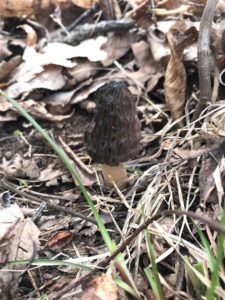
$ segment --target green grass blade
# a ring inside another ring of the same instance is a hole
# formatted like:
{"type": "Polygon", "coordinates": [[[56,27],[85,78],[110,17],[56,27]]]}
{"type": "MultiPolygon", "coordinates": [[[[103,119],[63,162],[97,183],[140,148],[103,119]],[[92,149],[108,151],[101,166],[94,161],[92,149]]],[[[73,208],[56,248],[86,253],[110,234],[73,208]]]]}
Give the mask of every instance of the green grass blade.
{"type": "Polygon", "coordinates": [[[47,300],[47,294],[46,294],[42,292],[40,296],[39,300],[47,300]]]}
{"type": "MultiPolygon", "coordinates": [[[[211,280],[211,284],[210,288],[207,289],[206,298],[208,300],[212,300],[214,297],[216,288],[219,284],[219,278],[220,266],[222,265],[222,261],[224,256],[224,241],[225,237],[224,233],[218,233],[217,245],[216,258],[211,280]]],[[[223,212],[221,222],[224,226],[225,224],[225,204],[224,202],[223,212]]]]}
{"type": "Polygon", "coordinates": [[[114,278],[114,281],[117,285],[128,293],[135,297],[136,297],[136,296],[132,288],[126,283],[119,278],[114,278]]]}
{"type": "Polygon", "coordinates": [[[199,228],[195,222],[193,221],[194,224],[198,232],[198,234],[201,240],[203,246],[208,258],[209,267],[211,271],[212,273],[215,265],[215,258],[210,248],[210,245],[207,239],[203,233],[199,228]]]}
{"type": "MultiPolygon", "coordinates": [[[[202,299],[202,295],[205,295],[206,289],[206,287],[198,277],[196,274],[190,266],[190,262],[187,256],[185,256],[183,257],[185,270],[190,280],[195,292],[196,298],[196,300],[200,300],[202,299]]],[[[203,275],[203,266],[202,262],[200,262],[191,267],[196,268],[195,269],[195,270],[203,275]]]]}
{"type": "MultiPolygon", "coordinates": [[[[95,267],[91,268],[81,264],[69,262],[64,260],[60,260],[42,259],[34,259],[36,260],[32,261],[31,265],[42,266],[68,266],[68,267],[80,269],[86,271],[90,271],[95,267]]],[[[29,264],[30,262],[30,260],[12,260],[7,262],[8,264],[17,265],[29,264]]]]}
{"type": "Polygon", "coordinates": [[[161,300],[165,298],[161,298],[160,292],[159,291],[158,286],[156,282],[155,277],[153,274],[153,273],[150,269],[146,268],[145,267],[144,272],[151,286],[154,296],[156,300],[161,300]]]}
{"type": "Polygon", "coordinates": [[[158,269],[157,266],[156,259],[155,261],[154,249],[151,242],[150,237],[150,233],[148,229],[146,231],[146,241],[148,253],[152,266],[152,271],[146,268],[145,271],[146,276],[149,281],[152,288],[154,294],[157,300],[163,300],[164,298],[162,287],[160,282],[158,269]]]}

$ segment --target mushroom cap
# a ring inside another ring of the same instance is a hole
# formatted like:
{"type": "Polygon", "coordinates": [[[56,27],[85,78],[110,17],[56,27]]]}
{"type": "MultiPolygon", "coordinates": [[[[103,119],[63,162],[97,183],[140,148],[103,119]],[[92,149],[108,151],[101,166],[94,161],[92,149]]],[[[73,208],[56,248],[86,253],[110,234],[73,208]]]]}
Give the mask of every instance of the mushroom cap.
{"type": "Polygon", "coordinates": [[[137,116],[136,106],[134,97],[123,82],[110,81],[112,82],[107,83],[97,90],[96,95],[98,101],[97,110],[95,115],[93,127],[87,131],[85,136],[88,153],[96,163],[99,163],[114,166],[133,158],[139,151],[141,147],[140,143],[141,137],[141,129],[140,122],[137,116]]]}

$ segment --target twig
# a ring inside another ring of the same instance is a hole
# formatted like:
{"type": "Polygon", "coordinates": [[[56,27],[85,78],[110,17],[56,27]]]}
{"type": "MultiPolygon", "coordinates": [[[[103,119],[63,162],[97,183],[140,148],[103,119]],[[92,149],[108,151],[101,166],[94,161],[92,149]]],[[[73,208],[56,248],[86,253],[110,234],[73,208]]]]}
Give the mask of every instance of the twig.
{"type": "Polygon", "coordinates": [[[195,111],[193,120],[197,120],[201,113],[206,106],[208,101],[210,101],[212,92],[211,89],[210,66],[210,32],[211,26],[213,19],[214,14],[217,4],[218,0],[208,0],[205,6],[200,25],[198,43],[198,72],[199,78],[200,94],[200,98],[195,111]]]}
{"type": "Polygon", "coordinates": [[[53,33],[51,37],[51,41],[56,41],[65,43],[70,44],[76,44],[88,38],[89,38],[95,34],[105,34],[112,31],[127,31],[135,27],[134,21],[126,19],[122,19],[120,20],[116,20],[104,21],[100,22],[97,24],[87,24],[81,25],[75,28],[75,30],[68,35],[70,36],[66,36],[58,35],[58,32],[53,33]]]}
{"type": "Polygon", "coordinates": [[[73,210],[63,207],[55,205],[49,202],[48,200],[44,201],[36,197],[18,189],[17,186],[16,186],[7,180],[7,178],[3,178],[1,182],[2,186],[22,196],[31,201],[41,203],[45,202],[47,206],[56,210],[59,211],[69,214],[70,214],[73,216],[81,219],[96,225],[97,223],[93,218],[87,217],[81,214],[82,213],[74,212],[73,210]]]}
{"type": "Polygon", "coordinates": [[[76,27],[82,22],[89,17],[99,11],[100,7],[98,3],[95,3],[95,4],[85,11],[71,24],[67,27],[68,31],[71,31],[76,27]]]}
{"type": "Polygon", "coordinates": [[[196,214],[195,212],[178,210],[164,210],[150,218],[137,228],[121,245],[114,253],[105,259],[99,264],[97,268],[93,269],[90,273],[85,276],[84,276],[78,280],[72,280],[68,286],[56,294],[52,296],[49,297],[49,300],[54,300],[58,299],[67,293],[72,289],[75,288],[81,284],[82,284],[89,278],[94,275],[98,271],[100,267],[103,268],[107,267],[110,262],[120,253],[122,253],[131,242],[144,230],[146,230],[149,225],[155,221],[162,217],[165,217],[171,215],[176,215],[181,216],[186,215],[186,216],[197,220],[202,222],[202,223],[206,224],[211,228],[218,232],[220,232],[225,233],[225,226],[217,222],[213,221],[212,222],[209,218],[196,214]]]}

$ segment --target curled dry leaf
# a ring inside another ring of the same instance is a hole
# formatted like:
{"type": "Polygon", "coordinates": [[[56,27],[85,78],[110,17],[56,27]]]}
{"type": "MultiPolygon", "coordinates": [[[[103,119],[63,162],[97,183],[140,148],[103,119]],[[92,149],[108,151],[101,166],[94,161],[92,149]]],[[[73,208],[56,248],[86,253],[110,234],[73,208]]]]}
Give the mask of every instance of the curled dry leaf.
{"type": "Polygon", "coordinates": [[[52,236],[51,236],[49,240],[47,241],[46,246],[47,247],[51,249],[57,250],[61,249],[66,246],[71,242],[73,237],[73,233],[69,231],[61,231],[56,233],[52,236]]]}
{"type": "Polygon", "coordinates": [[[104,274],[100,274],[102,275],[92,277],[85,288],[84,292],[80,300],[106,300],[104,299],[113,300],[117,300],[118,298],[118,289],[111,276],[104,274]]]}
{"type": "Polygon", "coordinates": [[[34,46],[37,42],[37,35],[33,28],[30,25],[26,24],[22,24],[24,25],[18,26],[18,28],[22,28],[26,33],[27,34],[26,43],[27,46],[34,46]]]}
{"type": "Polygon", "coordinates": [[[59,122],[69,118],[73,115],[73,110],[70,114],[64,115],[54,115],[48,112],[45,106],[46,106],[46,104],[39,102],[39,103],[33,100],[28,100],[21,103],[25,110],[35,117],[53,122],[59,122]]]}
{"type": "MultiPolygon", "coordinates": [[[[95,182],[96,184],[96,177],[94,173],[86,166],[72,150],[62,139],[63,138],[59,138],[61,144],[64,150],[68,155],[71,159],[74,166],[81,179],[82,183],[87,186],[92,186],[95,182]]],[[[75,182],[76,184],[76,181],[74,177],[75,182]]]]}
{"type": "Polygon", "coordinates": [[[166,101],[171,113],[173,119],[176,120],[183,116],[186,94],[186,71],[182,59],[184,50],[187,46],[191,46],[197,39],[197,31],[195,27],[191,24],[186,23],[182,21],[177,21],[170,29],[166,36],[168,40],[171,52],[171,56],[169,62],[167,66],[165,77],[165,93],[166,101]]]}
{"type": "Polygon", "coordinates": [[[173,119],[176,120],[183,116],[185,102],[186,84],[186,71],[184,65],[182,61],[182,54],[177,53],[173,45],[172,35],[170,31],[167,36],[170,44],[171,50],[171,56],[169,62],[167,66],[165,77],[165,95],[167,104],[170,111],[173,119]]]}

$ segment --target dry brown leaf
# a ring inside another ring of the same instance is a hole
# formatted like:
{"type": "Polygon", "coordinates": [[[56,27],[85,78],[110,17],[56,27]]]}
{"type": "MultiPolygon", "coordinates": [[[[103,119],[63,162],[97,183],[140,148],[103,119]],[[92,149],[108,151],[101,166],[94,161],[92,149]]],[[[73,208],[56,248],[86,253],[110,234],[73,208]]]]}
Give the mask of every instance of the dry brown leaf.
{"type": "Polygon", "coordinates": [[[114,20],[116,19],[115,15],[114,4],[115,1],[111,0],[99,0],[98,2],[100,6],[100,8],[102,11],[102,12],[104,19],[109,20],[114,20]]]}
{"type": "Polygon", "coordinates": [[[24,220],[23,215],[16,203],[7,208],[2,208],[1,206],[0,213],[0,261],[3,266],[0,270],[0,290],[7,295],[8,295],[7,289],[14,290],[19,283],[20,274],[23,272],[24,267],[15,265],[6,265],[9,260],[21,260],[25,259],[27,260],[31,259],[34,254],[39,250],[40,244],[38,239],[39,231],[35,224],[29,219],[24,220]]]}
{"type": "Polygon", "coordinates": [[[111,276],[109,275],[102,274],[97,276],[92,277],[88,283],[87,283],[83,294],[80,300],[117,300],[118,298],[118,289],[111,276]]]}
{"type": "Polygon", "coordinates": [[[138,7],[136,8],[132,11],[127,14],[127,17],[132,17],[137,25],[144,28],[149,28],[149,26],[153,23],[152,16],[149,9],[149,0],[144,0],[136,1],[136,0],[133,2],[137,2],[138,7]]]}
{"type": "Polygon", "coordinates": [[[38,37],[37,36],[36,32],[34,30],[31,26],[27,24],[23,24],[23,25],[18,26],[18,28],[22,28],[26,33],[27,34],[26,43],[27,46],[35,46],[37,42],[38,37]]]}
{"type": "Polygon", "coordinates": [[[67,69],[66,72],[69,76],[67,77],[69,77],[67,81],[68,86],[69,86],[73,87],[79,83],[84,81],[90,77],[95,75],[99,70],[100,66],[101,67],[99,63],[86,61],[85,62],[79,61],[77,65],[75,67],[67,69]]]}
{"type": "Polygon", "coordinates": [[[108,66],[112,64],[115,61],[122,57],[130,48],[131,41],[131,37],[127,33],[126,35],[122,34],[124,35],[116,35],[110,36],[106,42],[102,45],[101,49],[105,51],[107,53],[107,57],[104,59],[102,59],[101,64],[102,62],[103,66],[108,66]]]}
{"type": "Polygon", "coordinates": [[[38,118],[46,120],[53,122],[60,122],[71,117],[73,114],[73,112],[69,113],[71,114],[63,115],[53,115],[47,111],[45,103],[37,102],[33,100],[27,100],[23,102],[20,102],[24,109],[32,115],[38,118]]]}
{"type": "Polygon", "coordinates": [[[186,93],[186,71],[182,61],[182,53],[177,53],[173,45],[171,33],[168,33],[168,39],[170,43],[171,49],[171,56],[166,70],[165,77],[165,96],[168,107],[171,113],[172,119],[176,120],[183,116],[184,110],[185,101],[186,93]]]}
{"type": "MultiPolygon", "coordinates": [[[[91,79],[86,81],[85,84],[89,87],[86,87],[80,91],[76,92],[71,99],[71,104],[79,103],[80,102],[87,99],[90,94],[93,93],[100,87],[105,83],[107,82],[107,78],[106,80],[104,77],[100,79],[102,80],[97,81],[97,80],[93,82],[91,79]]],[[[84,88],[84,85],[83,86],[84,88]]]]}
{"type": "Polygon", "coordinates": [[[33,4],[34,0],[26,0],[20,1],[10,0],[1,0],[0,3],[0,15],[6,17],[21,17],[27,15],[32,15],[33,13],[33,4]]]}
{"type": "Polygon", "coordinates": [[[47,247],[51,249],[57,250],[61,249],[66,246],[72,241],[73,237],[73,233],[69,231],[61,231],[56,233],[52,236],[51,236],[49,240],[47,241],[46,246],[47,247]]]}
{"type": "Polygon", "coordinates": [[[12,71],[16,69],[18,67],[22,60],[22,57],[18,55],[13,57],[10,60],[6,61],[2,61],[0,64],[0,81],[6,81],[8,76],[10,75],[12,71]]]}
{"type": "Polygon", "coordinates": [[[9,103],[6,99],[1,96],[0,97],[0,112],[5,112],[11,109],[12,109],[12,104],[9,103]]]}
{"type": "Polygon", "coordinates": [[[153,57],[149,44],[145,41],[142,41],[134,43],[131,46],[135,59],[136,64],[139,68],[139,70],[134,72],[131,72],[127,71],[127,72],[131,78],[133,78],[140,83],[144,85],[147,81],[147,86],[146,91],[148,92],[152,90],[158,82],[158,81],[162,75],[161,70],[161,66],[153,57]]]}
{"type": "Polygon", "coordinates": [[[215,193],[214,192],[212,196],[212,193],[215,189],[215,183],[213,175],[213,173],[215,170],[217,166],[217,162],[211,157],[207,158],[202,160],[201,168],[199,173],[199,177],[200,197],[200,201],[202,204],[204,208],[206,203],[209,200],[210,196],[210,194],[213,198],[217,197],[215,193]]]}
{"type": "Polygon", "coordinates": [[[5,91],[10,97],[15,98],[16,98],[25,93],[28,94],[37,89],[45,89],[55,91],[53,90],[58,90],[64,87],[65,85],[65,79],[62,73],[62,67],[60,66],[48,65],[42,69],[42,72],[39,72],[31,78],[30,75],[26,74],[28,76],[22,76],[14,83],[9,86],[5,91]]]}
{"type": "Polygon", "coordinates": [[[149,44],[145,41],[140,41],[132,44],[131,47],[131,48],[135,58],[136,64],[139,68],[141,68],[143,72],[149,74],[153,74],[159,71],[159,64],[155,62],[155,61],[152,55],[149,44]]]}
{"type": "Polygon", "coordinates": [[[157,22],[157,30],[155,29],[155,25],[150,26],[148,40],[154,60],[158,62],[163,62],[163,64],[166,63],[171,52],[167,45],[166,44],[166,35],[168,31],[168,28],[171,28],[175,23],[174,21],[170,20],[166,21],[161,21],[157,22]]]}
{"type": "MultiPolygon", "coordinates": [[[[64,150],[68,155],[72,161],[77,172],[78,173],[83,184],[87,186],[92,186],[92,185],[97,182],[95,173],[88,168],[79,158],[72,150],[62,139],[63,138],[59,138],[59,140],[64,150]]],[[[76,180],[74,177],[75,182],[76,184],[76,180]]]]}
{"type": "Polygon", "coordinates": [[[12,54],[10,50],[8,48],[8,40],[6,39],[1,35],[0,36],[0,61],[6,57],[10,56],[12,54]]]}
{"type": "Polygon", "coordinates": [[[97,0],[71,0],[74,4],[78,6],[86,9],[91,7],[92,6],[99,1],[97,0]]]}
{"type": "Polygon", "coordinates": [[[9,161],[8,161],[3,158],[2,162],[0,165],[0,169],[2,173],[3,171],[6,175],[15,177],[24,178],[36,179],[40,175],[40,171],[34,159],[32,158],[24,158],[20,155],[19,154],[15,154],[15,156],[9,161]]]}
{"type": "Polygon", "coordinates": [[[201,167],[199,174],[200,199],[200,200],[204,207],[205,207],[206,202],[212,202],[217,203],[219,200],[221,205],[221,201],[223,193],[222,178],[222,174],[224,173],[223,164],[223,160],[225,143],[223,141],[213,152],[212,150],[212,155],[207,157],[203,159],[201,167]],[[219,166],[219,162],[222,162],[222,169],[220,170],[219,166]]]}
{"type": "Polygon", "coordinates": [[[90,7],[92,2],[93,2],[94,5],[94,1],[90,0],[53,0],[49,1],[45,0],[46,1],[40,0],[1,0],[0,3],[0,16],[3,17],[18,17],[32,16],[33,18],[34,14],[37,18],[40,14],[44,14],[47,10],[48,12],[48,8],[56,6],[62,7],[67,5],[71,3],[73,3],[77,5],[79,5],[74,2],[80,3],[81,5],[80,6],[84,8],[88,8],[90,7]],[[81,4],[85,2],[85,5],[90,5],[86,7],[81,4]]]}
{"type": "Polygon", "coordinates": [[[185,0],[157,0],[156,2],[156,6],[159,8],[164,8],[169,10],[172,9],[178,8],[187,1],[185,0]]]}
{"type": "MultiPolygon", "coordinates": [[[[197,39],[197,30],[192,24],[186,23],[183,21],[177,21],[170,29],[166,36],[168,40],[171,52],[171,56],[169,62],[167,66],[165,77],[165,96],[168,107],[171,113],[172,119],[176,120],[182,117],[184,112],[184,108],[186,95],[186,71],[182,59],[184,50],[187,46],[191,46],[197,39]]],[[[184,122],[179,122],[181,126],[184,122]]]]}
{"type": "Polygon", "coordinates": [[[40,181],[46,182],[46,186],[58,185],[58,183],[57,179],[62,177],[65,172],[65,171],[60,169],[58,165],[55,164],[57,163],[50,163],[40,172],[40,176],[38,178],[39,182],[40,181]]]}

